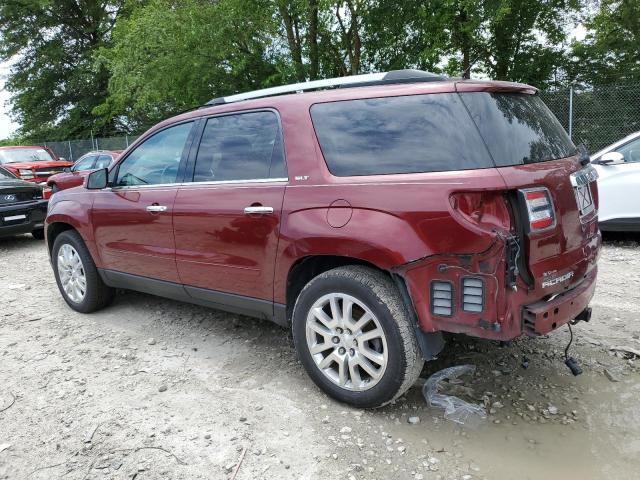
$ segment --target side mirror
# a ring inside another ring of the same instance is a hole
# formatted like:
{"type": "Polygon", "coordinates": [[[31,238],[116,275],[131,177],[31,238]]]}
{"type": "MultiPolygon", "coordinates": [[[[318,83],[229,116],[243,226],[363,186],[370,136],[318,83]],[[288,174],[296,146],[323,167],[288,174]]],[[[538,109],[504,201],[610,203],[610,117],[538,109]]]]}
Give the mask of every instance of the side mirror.
{"type": "Polygon", "coordinates": [[[624,155],[618,152],[607,152],[600,157],[595,163],[597,163],[605,165],[621,163],[624,163],[624,155]]]}
{"type": "Polygon", "coordinates": [[[69,167],[64,167],[63,170],[64,173],[69,173],[71,172],[71,168],[69,167]]]}
{"type": "Polygon", "coordinates": [[[104,168],[99,170],[94,171],[88,175],[86,183],[86,188],[90,190],[98,190],[106,188],[108,185],[108,169],[104,168]]]}

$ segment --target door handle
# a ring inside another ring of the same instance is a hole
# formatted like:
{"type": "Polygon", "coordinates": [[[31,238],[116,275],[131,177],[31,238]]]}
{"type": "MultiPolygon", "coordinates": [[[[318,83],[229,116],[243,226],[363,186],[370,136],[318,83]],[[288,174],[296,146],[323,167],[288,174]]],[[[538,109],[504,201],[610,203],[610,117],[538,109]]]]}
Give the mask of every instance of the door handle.
{"type": "Polygon", "coordinates": [[[158,205],[150,205],[146,207],[146,209],[147,211],[153,213],[165,212],[167,209],[167,207],[166,206],[158,205]]]}
{"type": "Polygon", "coordinates": [[[272,207],[258,206],[251,206],[249,207],[245,207],[244,209],[244,213],[247,214],[257,214],[264,215],[273,214],[274,210],[272,207]]]}

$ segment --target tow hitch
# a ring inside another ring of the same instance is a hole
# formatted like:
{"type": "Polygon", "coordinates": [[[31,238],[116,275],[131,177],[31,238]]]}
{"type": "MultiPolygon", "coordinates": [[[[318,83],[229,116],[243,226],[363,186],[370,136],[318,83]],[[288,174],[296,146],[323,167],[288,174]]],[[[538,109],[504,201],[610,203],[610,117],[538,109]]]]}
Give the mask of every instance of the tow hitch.
{"type": "Polygon", "coordinates": [[[577,315],[575,319],[571,320],[567,325],[570,333],[570,340],[565,350],[565,364],[570,370],[573,375],[577,376],[584,372],[575,358],[569,356],[568,353],[573,340],[573,335],[571,326],[576,324],[582,321],[589,322],[591,318],[592,309],[590,307],[586,307],[581,313],[577,315]]]}

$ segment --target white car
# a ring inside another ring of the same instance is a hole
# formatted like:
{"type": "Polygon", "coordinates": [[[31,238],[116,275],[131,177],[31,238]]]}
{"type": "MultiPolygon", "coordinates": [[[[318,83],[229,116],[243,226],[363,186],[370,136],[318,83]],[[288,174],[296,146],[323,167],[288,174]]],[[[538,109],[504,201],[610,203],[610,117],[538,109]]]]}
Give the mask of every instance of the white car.
{"type": "Polygon", "coordinates": [[[591,156],[591,162],[598,172],[599,210],[599,226],[602,231],[640,231],[640,131],[630,135],[598,152],[591,156]]]}

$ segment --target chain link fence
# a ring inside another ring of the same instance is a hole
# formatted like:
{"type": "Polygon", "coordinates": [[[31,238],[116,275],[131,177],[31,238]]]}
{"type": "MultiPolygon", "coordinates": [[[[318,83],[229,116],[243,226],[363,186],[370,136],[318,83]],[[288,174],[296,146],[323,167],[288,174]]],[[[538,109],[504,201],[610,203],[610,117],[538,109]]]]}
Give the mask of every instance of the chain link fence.
{"type": "Polygon", "coordinates": [[[542,98],[570,134],[575,145],[584,144],[589,152],[593,154],[599,150],[632,133],[640,130],[640,85],[634,84],[615,84],[603,86],[593,86],[586,88],[568,88],[540,93],[542,98]]]}
{"type": "Polygon", "coordinates": [[[98,150],[124,150],[139,137],[126,135],[124,136],[118,136],[75,140],[48,142],[42,142],[43,145],[52,149],[57,156],[71,161],[75,161],[87,152],[98,150]]]}
{"type": "MultiPolygon", "coordinates": [[[[573,87],[542,92],[541,97],[557,117],[577,145],[584,144],[589,152],[593,153],[633,132],[640,130],[640,85],[628,84],[615,84],[603,86],[593,86],[586,88],[577,88],[573,87]]],[[[49,147],[59,156],[74,161],[87,152],[100,149],[105,150],[124,150],[139,137],[126,135],[109,137],[51,142],[44,142],[44,145],[49,147]]]]}

